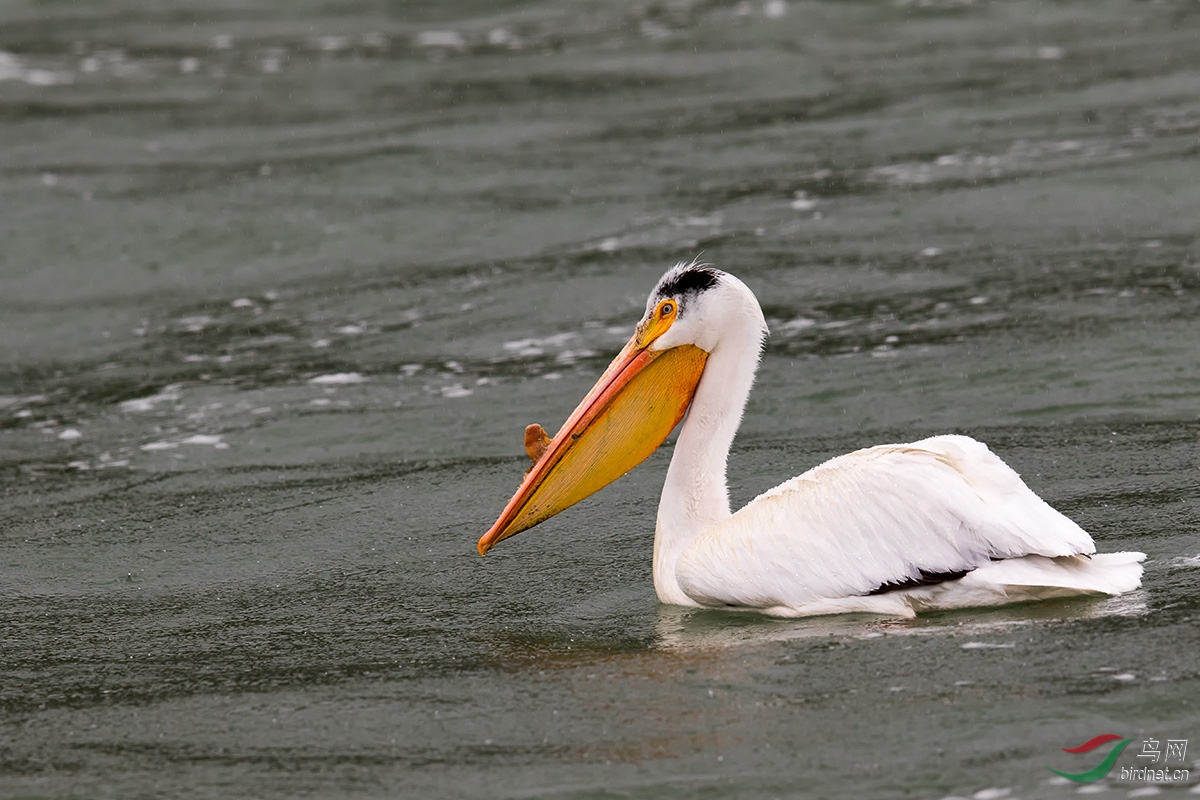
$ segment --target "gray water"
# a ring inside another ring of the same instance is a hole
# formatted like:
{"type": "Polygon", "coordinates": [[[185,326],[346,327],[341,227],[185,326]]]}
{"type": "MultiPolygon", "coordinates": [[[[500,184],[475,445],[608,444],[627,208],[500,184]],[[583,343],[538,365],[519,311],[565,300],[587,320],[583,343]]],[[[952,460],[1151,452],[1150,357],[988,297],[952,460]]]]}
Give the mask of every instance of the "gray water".
{"type": "Polygon", "coordinates": [[[1200,404],[1200,8],[1193,2],[919,2],[129,3],[11,2],[0,13],[0,796],[27,798],[250,797],[633,797],[1042,798],[1195,794],[1200,759],[1200,404]],[[629,334],[660,272],[695,255],[742,277],[762,299],[773,333],[730,465],[735,505],[831,456],[865,445],[959,431],[987,441],[1039,494],[1087,527],[1102,550],[1146,551],[1145,587],[1133,595],[894,620],[854,616],[796,621],[658,606],[649,574],[654,511],[671,446],[601,494],[480,558],[474,548],[521,478],[523,425],[558,426],[629,334]],[[1189,781],[1158,787],[1122,777],[1150,740],[1189,739],[1189,781]],[[1101,757],[1060,751],[1108,732],[1135,739],[1106,779],[1079,787],[1046,770],[1086,771],[1101,757]]]}

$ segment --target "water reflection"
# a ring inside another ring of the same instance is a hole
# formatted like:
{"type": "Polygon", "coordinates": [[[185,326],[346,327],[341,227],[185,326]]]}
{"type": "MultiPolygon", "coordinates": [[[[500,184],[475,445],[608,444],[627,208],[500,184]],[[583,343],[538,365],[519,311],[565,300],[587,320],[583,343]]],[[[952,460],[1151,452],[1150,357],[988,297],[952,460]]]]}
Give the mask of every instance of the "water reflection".
{"type": "Polygon", "coordinates": [[[1138,617],[1148,613],[1146,592],[1139,591],[1115,597],[1048,600],[994,609],[940,612],[909,619],[886,618],[872,615],[848,614],[798,619],[778,619],[755,613],[691,609],[675,606],[658,606],[655,647],[670,650],[697,650],[759,645],[763,643],[827,637],[834,638],[872,639],[884,636],[972,636],[998,633],[1035,624],[1101,619],[1109,617],[1138,617]]]}

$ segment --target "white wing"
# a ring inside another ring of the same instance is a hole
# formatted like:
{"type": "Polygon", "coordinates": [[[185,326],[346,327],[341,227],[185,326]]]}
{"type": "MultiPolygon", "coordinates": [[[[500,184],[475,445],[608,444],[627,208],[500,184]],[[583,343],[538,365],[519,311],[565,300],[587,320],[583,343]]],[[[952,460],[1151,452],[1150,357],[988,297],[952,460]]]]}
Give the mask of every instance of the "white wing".
{"type": "Polygon", "coordinates": [[[682,554],[676,570],[680,588],[698,604],[763,608],[782,607],[796,609],[836,598],[867,597],[882,589],[918,585],[924,581],[969,572],[997,560],[1031,555],[1055,557],[1094,553],[1094,542],[1083,529],[1035,495],[1012,470],[979,441],[951,434],[907,444],[877,446],[835,458],[759,496],[736,514],[702,533],[682,554]]]}

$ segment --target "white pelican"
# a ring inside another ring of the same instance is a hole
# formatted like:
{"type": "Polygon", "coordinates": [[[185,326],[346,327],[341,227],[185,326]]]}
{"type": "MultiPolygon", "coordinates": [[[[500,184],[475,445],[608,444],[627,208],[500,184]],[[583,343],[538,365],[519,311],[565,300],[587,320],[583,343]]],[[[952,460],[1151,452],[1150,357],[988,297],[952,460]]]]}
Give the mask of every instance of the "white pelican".
{"type": "Polygon", "coordinates": [[[658,598],[666,604],[751,610],[790,617],[858,611],[912,617],[917,611],[994,605],[1072,595],[1115,595],[1136,589],[1141,583],[1143,553],[1096,554],[1090,535],[1031,491],[1017,474],[980,442],[962,435],[939,435],[913,443],[876,446],[834,458],[762,494],[735,514],[730,512],[725,465],[754,380],[767,328],[757,297],[735,276],[694,262],[669,269],[652,292],[636,332],[551,441],[536,424],[527,428],[526,447],[534,464],[492,528],[477,543],[481,555],[502,540],[534,526],[606,486],[644,460],[685,416],[660,498],[653,550],[653,579],[658,598]]]}

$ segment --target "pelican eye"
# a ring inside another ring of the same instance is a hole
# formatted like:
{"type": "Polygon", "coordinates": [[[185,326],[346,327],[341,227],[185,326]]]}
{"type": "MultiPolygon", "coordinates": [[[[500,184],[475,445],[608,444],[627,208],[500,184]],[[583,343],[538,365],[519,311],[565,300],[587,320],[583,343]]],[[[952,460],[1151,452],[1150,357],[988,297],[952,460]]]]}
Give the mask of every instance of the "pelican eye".
{"type": "Polygon", "coordinates": [[[668,316],[674,313],[675,309],[674,304],[670,302],[664,302],[660,307],[660,315],[664,317],[668,316]]]}

